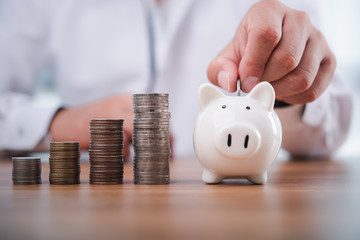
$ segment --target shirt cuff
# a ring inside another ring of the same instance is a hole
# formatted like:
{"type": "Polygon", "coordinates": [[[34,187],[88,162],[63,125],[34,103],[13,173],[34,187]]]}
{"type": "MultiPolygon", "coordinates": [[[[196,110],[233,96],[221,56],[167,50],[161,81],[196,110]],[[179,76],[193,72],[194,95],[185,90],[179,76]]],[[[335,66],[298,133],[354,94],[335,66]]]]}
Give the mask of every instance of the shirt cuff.
{"type": "Polygon", "coordinates": [[[5,150],[19,150],[30,151],[35,149],[48,134],[50,124],[54,116],[60,107],[28,107],[28,106],[23,108],[15,110],[8,121],[8,126],[5,130],[4,135],[7,136],[7,140],[2,144],[5,150]]]}

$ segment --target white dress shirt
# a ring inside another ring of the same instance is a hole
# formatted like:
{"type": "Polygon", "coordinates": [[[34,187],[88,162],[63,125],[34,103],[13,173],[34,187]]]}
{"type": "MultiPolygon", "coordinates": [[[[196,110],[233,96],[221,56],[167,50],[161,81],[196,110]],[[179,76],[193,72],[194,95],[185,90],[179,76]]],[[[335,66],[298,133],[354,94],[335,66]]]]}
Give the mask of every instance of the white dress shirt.
{"type": "MultiPolygon", "coordinates": [[[[89,103],[113,95],[126,93],[157,92],[166,92],[170,93],[171,129],[175,138],[175,153],[181,156],[193,154],[192,139],[193,128],[199,109],[197,95],[198,85],[207,81],[206,72],[208,64],[231,40],[239,24],[254,1],[245,0],[168,0],[158,4],[151,0],[106,0],[0,0],[0,150],[33,150],[47,134],[52,117],[60,106],[54,106],[45,108],[34,105],[32,95],[40,72],[45,68],[51,69],[63,107],[74,107],[89,103]]],[[[327,154],[338,148],[343,142],[348,131],[351,112],[351,98],[343,82],[335,76],[330,86],[321,97],[312,103],[307,104],[302,114],[303,106],[291,106],[277,110],[283,126],[283,148],[294,154],[312,155],[327,154]]],[[[308,12],[314,21],[314,1],[288,1],[292,6],[308,12]]]]}

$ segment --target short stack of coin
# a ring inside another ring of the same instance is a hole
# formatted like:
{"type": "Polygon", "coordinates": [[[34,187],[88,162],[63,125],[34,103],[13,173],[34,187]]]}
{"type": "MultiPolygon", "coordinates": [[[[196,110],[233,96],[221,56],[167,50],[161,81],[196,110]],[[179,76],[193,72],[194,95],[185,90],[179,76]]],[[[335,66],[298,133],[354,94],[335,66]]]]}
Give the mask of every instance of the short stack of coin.
{"type": "Polygon", "coordinates": [[[50,142],[50,155],[49,159],[50,171],[49,178],[50,184],[80,184],[80,160],[79,162],[80,154],[80,142],[50,142]]]}
{"type": "Polygon", "coordinates": [[[13,157],[12,160],[13,169],[12,170],[12,176],[13,184],[41,184],[41,161],[39,157],[13,157]]]}
{"type": "Polygon", "coordinates": [[[123,183],[124,162],[123,157],[123,143],[124,139],[123,134],[123,127],[124,119],[92,119],[90,122],[90,146],[89,150],[90,170],[90,184],[119,184],[123,183]]]}
{"type": "Polygon", "coordinates": [[[170,180],[169,165],[170,154],[169,133],[169,127],[170,113],[168,110],[169,103],[168,98],[168,94],[162,93],[152,93],[148,94],[133,94],[133,111],[135,115],[133,126],[134,165],[134,184],[168,184],[170,180]]]}

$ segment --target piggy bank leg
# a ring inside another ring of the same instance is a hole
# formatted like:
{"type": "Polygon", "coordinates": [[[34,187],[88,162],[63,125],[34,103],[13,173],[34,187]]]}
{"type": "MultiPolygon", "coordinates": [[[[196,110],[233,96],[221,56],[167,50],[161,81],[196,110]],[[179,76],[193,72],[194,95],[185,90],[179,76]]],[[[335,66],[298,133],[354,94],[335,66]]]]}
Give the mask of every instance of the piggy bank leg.
{"type": "Polygon", "coordinates": [[[257,175],[253,175],[246,178],[251,182],[255,184],[265,184],[267,181],[267,172],[264,172],[264,173],[257,175]]]}
{"type": "Polygon", "coordinates": [[[210,184],[214,184],[218,183],[222,181],[223,177],[208,170],[204,169],[202,179],[205,183],[210,184]]]}

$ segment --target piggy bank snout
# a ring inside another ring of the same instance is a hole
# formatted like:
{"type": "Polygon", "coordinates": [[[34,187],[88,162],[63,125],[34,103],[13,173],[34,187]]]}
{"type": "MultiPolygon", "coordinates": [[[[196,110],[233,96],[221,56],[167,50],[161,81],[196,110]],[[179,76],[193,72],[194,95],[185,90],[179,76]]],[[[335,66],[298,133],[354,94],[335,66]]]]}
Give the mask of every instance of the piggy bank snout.
{"type": "Polygon", "coordinates": [[[250,124],[246,123],[238,123],[234,124],[230,124],[223,127],[218,130],[216,138],[216,149],[224,155],[232,158],[236,158],[243,157],[251,155],[257,151],[261,142],[261,136],[259,132],[255,127],[250,124]]]}

